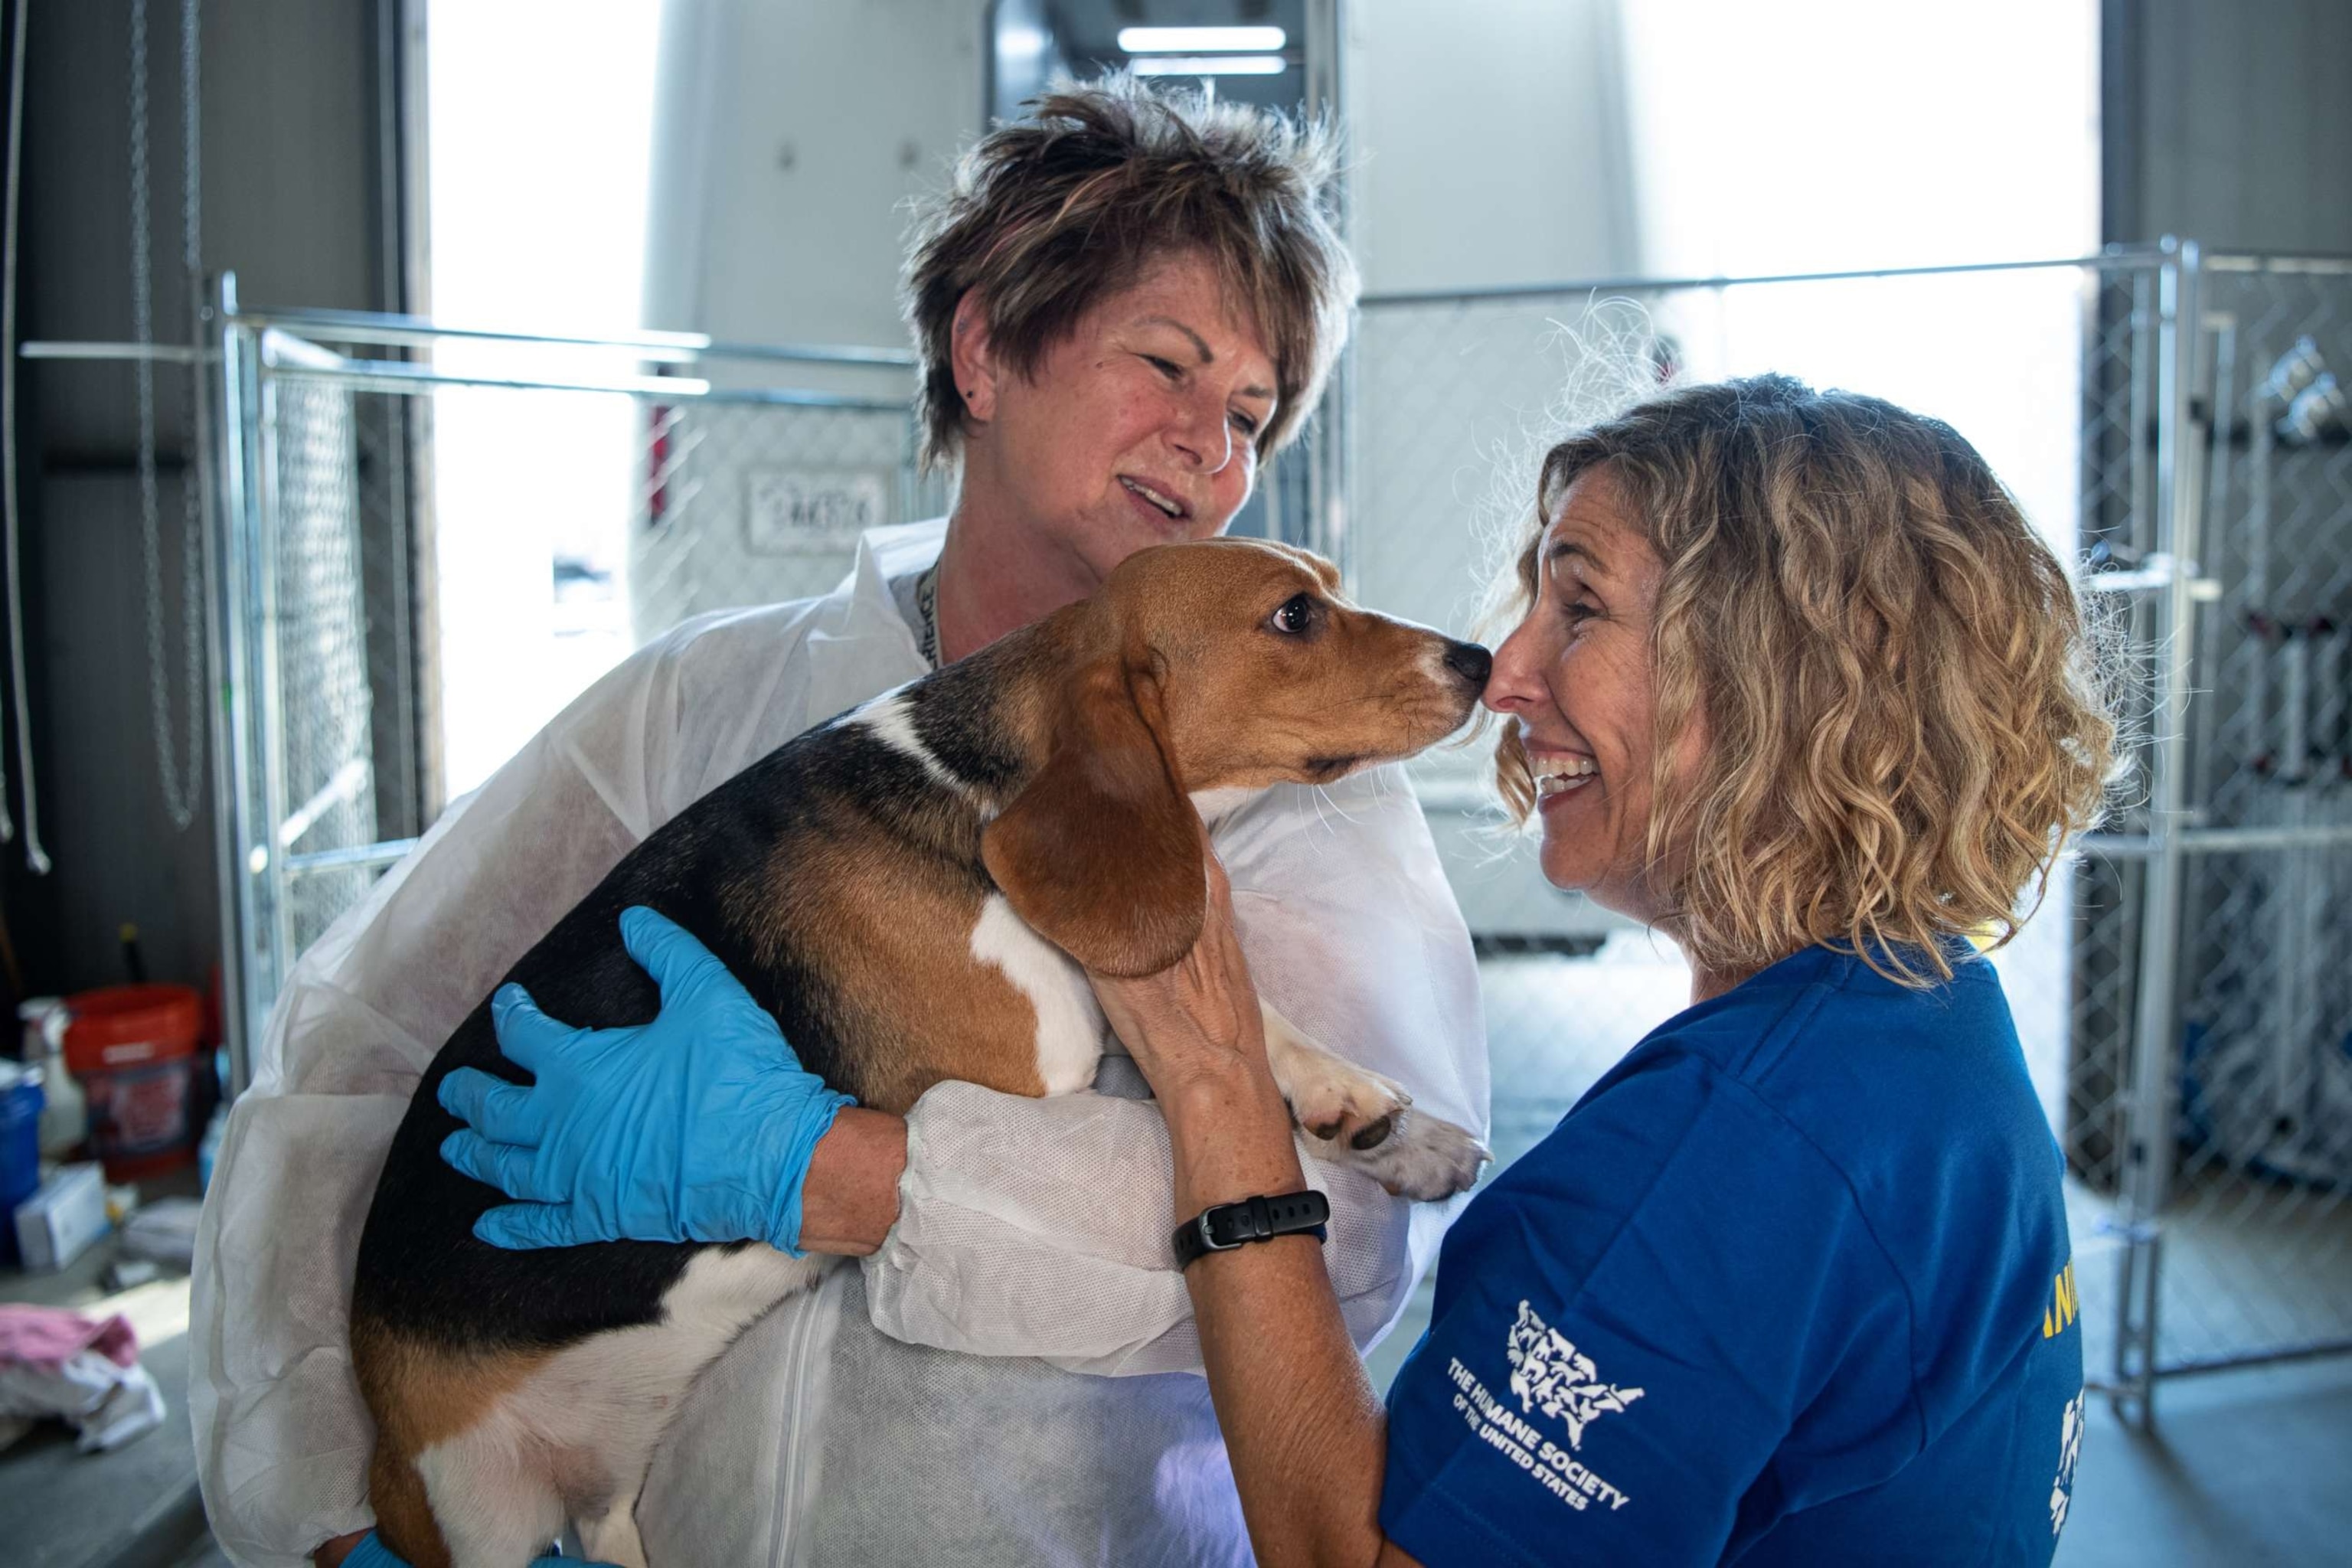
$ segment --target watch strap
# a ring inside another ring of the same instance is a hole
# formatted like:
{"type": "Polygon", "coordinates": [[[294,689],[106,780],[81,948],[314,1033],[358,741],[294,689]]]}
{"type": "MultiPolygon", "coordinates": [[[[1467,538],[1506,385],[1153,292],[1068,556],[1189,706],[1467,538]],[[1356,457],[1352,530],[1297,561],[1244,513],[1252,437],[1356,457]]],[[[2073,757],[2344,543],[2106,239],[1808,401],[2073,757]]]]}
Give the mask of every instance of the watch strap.
{"type": "Polygon", "coordinates": [[[1176,1229],[1171,1239],[1180,1271],[1209,1252],[1231,1250],[1252,1242],[1266,1240],[1283,1235],[1311,1233],[1318,1241],[1326,1240],[1329,1205],[1324,1194],[1310,1190],[1281,1195],[1257,1195],[1236,1203],[1213,1205],[1176,1229]]]}

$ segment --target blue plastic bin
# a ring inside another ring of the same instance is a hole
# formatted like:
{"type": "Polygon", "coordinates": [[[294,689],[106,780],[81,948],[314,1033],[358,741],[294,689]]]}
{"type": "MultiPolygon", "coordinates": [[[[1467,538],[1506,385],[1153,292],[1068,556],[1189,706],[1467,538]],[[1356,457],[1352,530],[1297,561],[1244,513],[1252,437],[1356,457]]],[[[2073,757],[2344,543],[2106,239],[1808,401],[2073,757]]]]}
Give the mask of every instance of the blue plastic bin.
{"type": "Polygon", "coordinates": [[[14,1268],[20,1262],[14,1221],[16,1206],[37,1190],[40,1185],[38,1125],[45,1100],[37,1072],[0,1062],[0,1265],[14,1268]]]}

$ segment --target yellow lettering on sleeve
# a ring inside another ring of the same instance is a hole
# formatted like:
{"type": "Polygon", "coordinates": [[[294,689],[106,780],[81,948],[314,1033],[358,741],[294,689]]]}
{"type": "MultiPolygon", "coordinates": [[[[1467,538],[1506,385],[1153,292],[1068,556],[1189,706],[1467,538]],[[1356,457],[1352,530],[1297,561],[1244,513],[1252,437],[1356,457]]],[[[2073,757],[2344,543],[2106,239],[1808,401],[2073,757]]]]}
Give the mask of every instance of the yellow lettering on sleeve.
{"type": "Polygon", "coordinates": [[[2078,1314],[2078,1298],[2072,1258],[2053,1280],[2053,1299],[2042,1319],[2042,1336],[2045,1339],[2053,1337],[2072,1325],[2078,1314]]]}

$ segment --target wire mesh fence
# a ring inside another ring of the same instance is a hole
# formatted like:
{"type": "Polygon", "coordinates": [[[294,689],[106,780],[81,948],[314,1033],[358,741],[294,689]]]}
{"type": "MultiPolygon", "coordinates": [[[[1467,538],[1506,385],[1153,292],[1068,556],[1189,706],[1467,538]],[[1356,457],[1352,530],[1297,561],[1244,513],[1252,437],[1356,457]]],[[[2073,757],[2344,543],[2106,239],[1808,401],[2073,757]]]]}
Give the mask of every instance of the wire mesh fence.
{"type": "MultiPolygon", "coordinates": [[[[269,492],[272,515],[277,708],[282,716],[277,767],[284,805],[273,836],[279,853],[299,857],[361,848],[378,841],[375,788],[377,767],[362,557],[361,440],[352,395],[338,387],[294,383],[276,389],[269,492]]],[[[365,891],[370,871],[321,867],[289,886],[286,924],[297,951],[311,942],[365,891]]]]}
{"type": "Polygon", "coordinates": [[[224,518],[218,600],[229,700],[225,724],[241,1023],[257,1031],[288,969],[406,850],[446,795],[466,789],[613,664],[697,614],[825,593],[849,571],[863,530],[939,511],[940,484],[917,473],[903,353],[863,350],[730,349],[672,335],[605,342],[443,331],[397,317],[238,310],[230,295],[220,344],[224,518]]]}
{"type": "Polygon", "coordinates": [[[2336,371],[2352,370],[2352,268],[2327,263],[2217,257],[2201,270],[2193,383],[2203,465],[2198,475],[2209,600],[2194,629],[2198,677],[2184,747],[2191,822],[2210,847],[2192,860],[2181,906],[2179,1108],[2170,1169],[2162,1173],[2162,1255],[2150,1298],[2151,1351],[2159,1370],[2323,1348],[2352,1338],[2352,983],[2346,896],[2352,891],[2352,752],[2345,628],[2352,623],[2352,455],[2336,371]]]}
{"type": "Polygon", "coordinates": [[[642,423],[646,476],[629,531],[628,595],[633,632],[640,643],[706,610],[795,599],[830,590],[847,568],[858,535],[866,528],[940,512],[944,500],[918,481],[911,466],[909,417],[905,408],[782,408],[761,405],[678,405],[646,404],[642,423]]]}
{"type": "MultiPolygon", "coordinates": [[[[2081,584],[2110,638],[2133,720],[2130,770],[2109,812],[2014,945],[1997,956],[2033,1077],[2066,1158],[2087,1364],[2143,1410],[2155,1376],[2352,1344],[2352,991],[2343,896],[2352,886],[2352,713],[2344,627],[2352,624],[2352,465],[2329,364],[2352,364],[2352,274],[2341,266],[2223,259],[2200,271],[2192,247],[2057,264],[1762,280],[1629,284],[1368,300],[1358,341],[1348,560],[1368,602],[1459,630],[1531,528],[1535,469],[1551,438],[1673,377],[1704,380],[1770,370],[1879,395],[1946,419],[1980,448],[2056,549],[2084,564],[2081,584]]],[[[1623,1049],[1687,999],[1672,950],[1541,884],[1525,850],[1497,862],[1477,834],[1483,751],[1426,758],[1418,775],[1438,837],[1476,871],[1455,881],[1483,951],[1499,1160],[1537,1141],[1623,1049]]]]}

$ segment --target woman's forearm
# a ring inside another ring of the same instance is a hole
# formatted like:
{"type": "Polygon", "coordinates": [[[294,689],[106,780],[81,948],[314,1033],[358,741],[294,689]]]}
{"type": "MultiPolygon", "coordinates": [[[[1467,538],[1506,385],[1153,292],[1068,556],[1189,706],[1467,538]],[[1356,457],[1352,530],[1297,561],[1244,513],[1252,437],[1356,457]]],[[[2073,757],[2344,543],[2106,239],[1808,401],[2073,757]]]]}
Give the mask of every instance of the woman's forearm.
{"type": "MultiPolygon", "coordinates": [[[[1207,1374],[1254,1544],[1263,1564],[1369,1567],[1383,1556],[1378,1507],[1384,1461],[1384,1417],[1342,1319],[1318,1243],[1310,1237],[1286,1237],[1203,1257],[1186,1270],[1207,1374]]],[[[1188,1217],[1213,1205],[1304,1189],[1288,1110],[1271,1078],[1259,1065],[1187,1086],[1164,1104],[1173,1145],[1178,1215],[1188,1217]]]]}
{"type": "MultiPolygon", "coordinates": [[[[1262,1564],[1395,1568],[1411,1561],[1382,1539],[1378,1517],[1385,1459],[1384,1419],[1345,1327],[1318,1244],[1311,1237],[1286,1236],[1202,1257],[1185,1271],[1202,1355],[1252,1542],[1262,1564]]],[[[1209,859],[1209,912],[1195,947],[1173,966],[1151,975],[1122,980],[1094,977],[1108,1016],[1154,1087],[1171,1136],[1176,1217],[1188,1219],[1206,1206],[1304,1189],[1289,1110],[1267,1065],[1261,1011],[1233,929],[1230,892],[1214,858],[1209,859]]]]}

